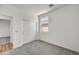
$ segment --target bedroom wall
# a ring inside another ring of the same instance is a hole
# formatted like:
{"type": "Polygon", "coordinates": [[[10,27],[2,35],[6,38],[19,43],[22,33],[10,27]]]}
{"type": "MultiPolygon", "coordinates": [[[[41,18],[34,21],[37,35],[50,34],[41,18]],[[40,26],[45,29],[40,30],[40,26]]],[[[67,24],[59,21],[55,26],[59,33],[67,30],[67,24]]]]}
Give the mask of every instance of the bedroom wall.
{"type": "Polygon", "coordinates": [[[56,10],[49,13],[48,12],[49,22],[49,30],[48,34],[45,34],[40,37],[41,39],[42,40],[43,40],[56,45],[69,49],[79,52],[79,37],[78,39],[79,35],[78,36],[79,32],[79,29],[78,31],[79,27],[79,20],[78,22],[79,18],[79,5],[71,5],[64,7],[56,10]]]}

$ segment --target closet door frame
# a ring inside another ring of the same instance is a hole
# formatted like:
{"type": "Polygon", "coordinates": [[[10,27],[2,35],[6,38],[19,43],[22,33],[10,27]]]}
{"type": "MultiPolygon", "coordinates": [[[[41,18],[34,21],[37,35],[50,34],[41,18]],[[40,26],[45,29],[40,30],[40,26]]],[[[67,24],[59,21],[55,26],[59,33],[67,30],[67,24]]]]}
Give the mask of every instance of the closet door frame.
{"type": "Polygon", "coordinates": [[[11,16],[6,15],[2,14],[0,14],[0,19],[8,21],[10,21],[10,42],[13,43],[13,17],[11,16]]]}

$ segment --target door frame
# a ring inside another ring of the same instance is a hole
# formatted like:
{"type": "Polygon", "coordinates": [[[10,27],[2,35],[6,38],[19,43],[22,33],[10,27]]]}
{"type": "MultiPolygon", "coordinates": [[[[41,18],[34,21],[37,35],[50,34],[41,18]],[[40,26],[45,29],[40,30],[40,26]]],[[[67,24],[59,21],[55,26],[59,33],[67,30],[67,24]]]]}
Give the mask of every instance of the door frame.
{"type": "Polygon", "coordinates": [[[10,41],[13,45],[13,17],[11,16],[6,15],[2,14],[0,14],[0,19],[8,21],[10,21],[10,41]]]}

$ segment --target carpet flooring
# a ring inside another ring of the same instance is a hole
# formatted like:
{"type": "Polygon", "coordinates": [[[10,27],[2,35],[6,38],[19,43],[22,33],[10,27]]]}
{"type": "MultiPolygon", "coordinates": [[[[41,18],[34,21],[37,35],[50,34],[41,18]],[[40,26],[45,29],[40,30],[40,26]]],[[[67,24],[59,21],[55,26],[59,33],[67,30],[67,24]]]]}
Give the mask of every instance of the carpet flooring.
{"type": "Polygon", "coordinates": [[[47,43],[43,41],[37,40],[33,41],[29,43],[25,44],[24,45],[20,47],[6,52],[0,53],[0,55],[79,55],[79,53],[73,51],[63,48],[57,46],[52,44],[47,43]]]}

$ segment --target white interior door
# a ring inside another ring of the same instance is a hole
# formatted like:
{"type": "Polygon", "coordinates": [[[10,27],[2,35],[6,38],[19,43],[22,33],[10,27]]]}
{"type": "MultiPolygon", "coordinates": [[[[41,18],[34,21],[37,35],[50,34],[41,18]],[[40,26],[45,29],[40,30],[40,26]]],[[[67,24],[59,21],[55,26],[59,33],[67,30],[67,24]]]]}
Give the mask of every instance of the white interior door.
{"type": "Polygon", "coordinates": [[[29,20],[24,20],[23,23],[23,44],[26,43],[30,42],[30,41],[34,40],[34,25],[33,21],[29,20]]]}

